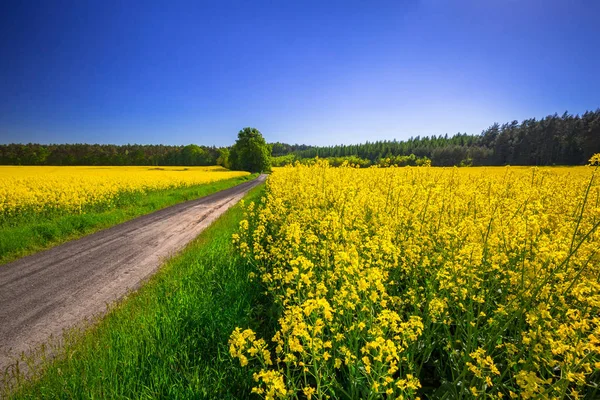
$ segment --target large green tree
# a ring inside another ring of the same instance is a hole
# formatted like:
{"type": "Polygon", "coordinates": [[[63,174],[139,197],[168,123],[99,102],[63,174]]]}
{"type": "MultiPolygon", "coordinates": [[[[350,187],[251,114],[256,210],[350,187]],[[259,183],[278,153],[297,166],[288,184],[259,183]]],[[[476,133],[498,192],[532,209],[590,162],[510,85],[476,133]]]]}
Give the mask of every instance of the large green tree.
{"type": "Polygon", "coordinates": [[[220,148],[219,150],[218,148],[219,155],[216,161],[217,165],[219,165],[225,168],[229,169],[231,168],[230,159],[230,150],[227,148],[220,148]]]}
{"type": "Polygon", "coordinates": [[[199,146],[194,144],[191,144],[184,147],[181,151],[181,157],[182,165],[207,165],[207,155],[205,151],[199,146]]]}
{"type": "Polygon", "coordinates": [[[266,142],[259,130],[248,127],[241,130],[238,134],[238,138],[236,142],[232,147],[230,152],[229,159],[232,169],[253,172],[262,172],[269,171],[271,167],[271,147],[266,142]]]}

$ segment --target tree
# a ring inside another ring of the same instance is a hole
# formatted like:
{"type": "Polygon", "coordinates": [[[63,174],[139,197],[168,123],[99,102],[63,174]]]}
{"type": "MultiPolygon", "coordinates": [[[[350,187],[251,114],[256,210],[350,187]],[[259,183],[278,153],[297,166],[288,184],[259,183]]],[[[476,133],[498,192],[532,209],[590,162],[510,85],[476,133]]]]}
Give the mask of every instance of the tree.
{"type": "Polygon", "coordinates": [[[216,161],[217,165],[219,165],[225,168],[229,169],[231,168],[230,161],[230,150],[227,148],[221,148],[217,151],[219,151],[219,155],[216,161]]]}
{"type": "Polygon", "coordinates": [[[204,160],[205,153],[203,149],[197,145],[191,144],[184,147],[181,151],[181,155],[182,165],[191,165],[189,166],[198,165],[202,165],[204,160]]]}
{"type": "Polygon", "coordinates": [[[248,127],[241,130],[238,134],[238,139],[231,149],[229,159],[232,169],[239,170],[243,170],[251,172],[260,172],[269,171],[271,167],[270,157],[271,155],[271,147],[267,144],[259,130],[248,127]]]}

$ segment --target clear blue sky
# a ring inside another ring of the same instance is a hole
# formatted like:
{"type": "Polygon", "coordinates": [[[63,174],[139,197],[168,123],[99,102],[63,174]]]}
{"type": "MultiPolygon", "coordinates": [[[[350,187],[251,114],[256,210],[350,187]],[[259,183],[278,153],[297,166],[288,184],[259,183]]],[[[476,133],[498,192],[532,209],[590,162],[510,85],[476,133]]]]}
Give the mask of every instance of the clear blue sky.
{"type": "Polygon", "coordinates": [[[571,0],[369,1],[188,1],[3,1],[0,5],[0,142],[85,143],[142,143],[231,145],[241,127],[252,126],[261,130],[268,141],[325,145],[458,132],[478,133],[492,123],[565,112],[577,113],[600,107],[600,2],[571,0]]]}

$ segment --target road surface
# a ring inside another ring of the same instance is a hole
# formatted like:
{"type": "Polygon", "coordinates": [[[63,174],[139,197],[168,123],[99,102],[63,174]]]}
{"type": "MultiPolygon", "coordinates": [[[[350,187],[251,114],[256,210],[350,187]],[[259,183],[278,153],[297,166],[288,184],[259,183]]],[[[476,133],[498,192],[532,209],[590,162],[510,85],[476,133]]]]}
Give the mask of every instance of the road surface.
{"type": "Polygon", "coordinates": [[[239,201],[249,190],[265,180],[266,176],[262,175],[256,179],[202,198],[175,205],[47,250],[18,260],[0,267],[0,377],[10,370],[18,356],[50,341],[61,337],[64,329],[73,327],[106,311],[107,306],[140,286],[142,282],[154,274],[165,260],[181,249],[229,208],[239,201]]]}

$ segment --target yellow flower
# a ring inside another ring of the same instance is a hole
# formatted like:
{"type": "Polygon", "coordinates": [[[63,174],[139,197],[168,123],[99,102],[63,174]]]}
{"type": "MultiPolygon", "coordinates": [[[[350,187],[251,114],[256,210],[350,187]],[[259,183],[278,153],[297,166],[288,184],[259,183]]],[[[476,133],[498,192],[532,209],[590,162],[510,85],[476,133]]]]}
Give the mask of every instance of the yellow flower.
{"type": "Polygon", "coordinates": [[[308,386],[307,386],[303,388],[303,392],[307,399],[311,399],[314,394],[316,393],[316,389],[312,387],[308,386]]]}
{"type": "MultiPolygon", "coordinates": [[[[450,387],[470,389],[470,396],[502,398],[503,392],[513,398],[536,398],[564,393],[574,397],[591,388],[600,364],[600,254],[600,180],[590,167],[548,168],[503,167],[499,168],[381,168],[357,169],[347,165],[335,169],[319,159],[312,166],[299,165],[277,169],[268,178],[265,199],[247,211],[248,228],[239,229],[235,244],[241,255],[247,258],[279,313],[277,329],[272,341],[277,362],[267,368],[280,373],[290,385],[290,397],[302,397],[307,376],[322,383],[314,396],[333,397],[348,379],[364,382],[359,390],[376,392],[381,397],[389,395],[413,400],[420,388],[419,367],[435,358],[450,387]]],[[[235,346],[231,355],[244,354],[255,370],[267,366],[258,352],[252,357],[247,349],[258,348],[255,337],[251,345],[235,346]]]]}
{"type": "Polygon", "coordinates": [[[154,191],[199,185],[225,179],[247,175],[248,172],[228,171],[220,167],[186,167],[185,172],[177,167],[163,167],[159,170],[147,167],[94,167],[2,166],[0,170],[0,218],[24,213],[37,215],[46,214],[55,214],[84,213],[88,210],[101,210],[114,208],[120,199],[132,194],[144,194],[154,191]]]}

